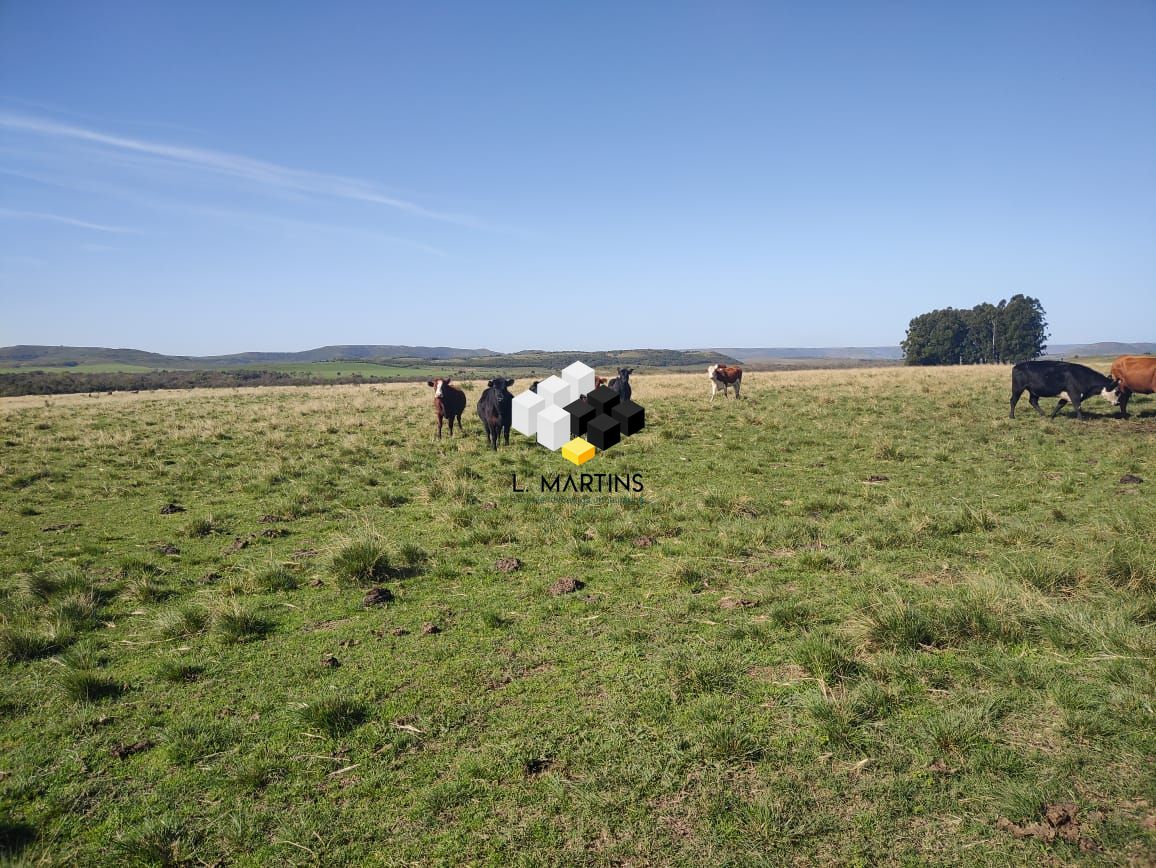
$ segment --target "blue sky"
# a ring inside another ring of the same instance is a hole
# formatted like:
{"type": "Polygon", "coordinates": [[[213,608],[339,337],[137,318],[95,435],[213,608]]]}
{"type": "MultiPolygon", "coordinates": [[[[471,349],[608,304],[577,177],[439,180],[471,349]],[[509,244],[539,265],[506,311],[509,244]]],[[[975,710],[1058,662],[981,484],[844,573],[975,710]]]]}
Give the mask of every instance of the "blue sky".
{"type": "Polygon", "coordinates": [[[739,3],[187,3],[2,0],[0,18],[0,342],[121,346],[190,354],[302,349],[332,343],[400,343],[519,349],[897,344],[918,312],[1028,293],[1043,300],[1055,342],[1156,339],[1156,5],[1148,0],[933,3],[897,2],[739,3]]]}

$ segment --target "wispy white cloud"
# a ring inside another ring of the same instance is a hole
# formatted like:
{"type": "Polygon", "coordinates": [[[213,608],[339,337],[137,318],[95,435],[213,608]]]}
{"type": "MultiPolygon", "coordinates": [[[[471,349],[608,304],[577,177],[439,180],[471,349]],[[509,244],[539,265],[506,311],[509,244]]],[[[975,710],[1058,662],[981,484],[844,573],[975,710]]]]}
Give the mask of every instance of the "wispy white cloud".
{"type": "Polygon", "coordinates": [[[0,112],[0,128],[32,134],[52,139],[92,144],[123,154],[137,154],[186,168],[231,177],[272,189],[315,196],[363,202],[380,205],[425,218],[475,228],[490,228],[474,217],[437,211],[387,193],[368,181],[325,173],[294,169],[274,163],[220,151],[112,135],[90,128],[39,118],[0,112]]]}
{"type": "Polygon", "coordinates": [[[26,211],[0,208],[0,218],[5,219],[43,221],[52,222],[95,231],[120,234],[136,234],[138,230],[125,227],[114,226],[87,221],[64,215],[42,212],[26,211]]]}
{"type": "Polygon", "coordinates": [[[301,219],[268,213],[259,213],[233,208],[225,208],[171,201],[151,195],[142,195],[120,187],[56,178],[41,174],[0,168],[0,175],[8,175],[48,186],[111,197],[135,206],[168,213],[191,214],[218,220],[230,221],[237,225],[256,230],[263,226],[275,226],[356,236],[378,242],[410,248],[441,257],[450,256],[447,251],[426,243],[369,228],[301,219]]]}

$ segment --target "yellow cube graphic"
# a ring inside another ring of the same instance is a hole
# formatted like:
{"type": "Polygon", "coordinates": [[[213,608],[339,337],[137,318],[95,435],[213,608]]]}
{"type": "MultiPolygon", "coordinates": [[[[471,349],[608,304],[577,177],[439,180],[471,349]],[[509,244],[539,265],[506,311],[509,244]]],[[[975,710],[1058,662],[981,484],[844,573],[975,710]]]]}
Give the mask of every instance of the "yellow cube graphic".
{"type": "Polygon", "coordinates": [[[594,457],[596,451],[594,446],[582,438],[574,438],[564,445],[561,450],[562,455],[568,460],[577,465],[581,465],[594,457]]]}

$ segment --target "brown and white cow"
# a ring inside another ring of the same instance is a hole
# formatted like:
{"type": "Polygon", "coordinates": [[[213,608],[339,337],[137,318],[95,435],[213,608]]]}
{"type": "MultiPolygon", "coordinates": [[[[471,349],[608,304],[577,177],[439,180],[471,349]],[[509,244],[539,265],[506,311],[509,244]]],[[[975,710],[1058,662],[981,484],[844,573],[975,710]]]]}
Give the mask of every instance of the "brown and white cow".
{"type": "Polygon", "coordinates": [[[1128,401],[1132,394],[1153,394],[1156,390],[1156,357],[1150,356],[1125,355],[1116,359],[1111,366],[1110,375],[1118,384],[1119,398],[1118,404],[1122,418],[1127,418],[1128,414],[1126,410],[1128,401]]]}
{"type": "Polygon", "coordinates": [[[437,438],[440,439],[442,434],[443,419],[447,419],[449,424],[449,436],[453,436],[454,423],[456,418],[460,432],[462,428],[462,417],[466,404],[466,398],[464,392],[450,384],[450,377],[427,381],[427,385],[434,388],[434,406],[437,418],[437,438]]]}
{"type": "Polygon", "coordinates": [[[708,367],[708,375],[712,384],[711,399],[712,403],[720,385],[726,398],[728,387],[733,385],[736,400],[740,397],[740,389],[743,372],[742,367],[715,364],[708,367]]]}

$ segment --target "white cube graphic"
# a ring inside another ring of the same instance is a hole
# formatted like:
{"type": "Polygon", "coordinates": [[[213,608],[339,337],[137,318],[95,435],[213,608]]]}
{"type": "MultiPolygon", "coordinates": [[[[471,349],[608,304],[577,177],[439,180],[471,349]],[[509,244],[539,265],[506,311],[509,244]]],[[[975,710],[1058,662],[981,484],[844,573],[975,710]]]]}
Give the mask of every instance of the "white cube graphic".
{"type": "Polygon", "coordinates": [[[587,365],[576,361],[562,371],[562,378],[573,387],[571,400],[577,400],[580,396],[590,394],[595,388],[595,371],[587,365]]]}
{"type": "Polygon", "coordinates": [[[572,394],[572,385],[558,376],[551,376],[537,384],[537,394],[544,398],[547,406],[565,407],[578,397],[572,394]]]}
{"type": "Polygon", "coordinates": [[[571,439],[571,415],[559,406],[547,406],[538,413],[537,422],[537,438],[539,443],[552,451],[557,451],[571,439]]]}
{"type": "Polygon", "coordinates": [[[539,413],[546,405],[545,399],[540,395],[528,390],[514,397],[512,404],[512,428],[521,433],[528,436],[534,436],[537,432],[537,417],[539,413]]]}

